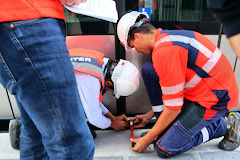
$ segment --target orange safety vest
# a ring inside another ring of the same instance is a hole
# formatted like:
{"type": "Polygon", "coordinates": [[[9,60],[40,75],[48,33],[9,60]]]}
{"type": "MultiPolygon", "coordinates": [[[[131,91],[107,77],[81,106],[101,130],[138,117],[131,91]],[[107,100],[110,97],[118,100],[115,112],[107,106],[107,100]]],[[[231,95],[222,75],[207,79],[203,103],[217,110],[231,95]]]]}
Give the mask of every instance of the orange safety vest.
{"type": "Polygon", "coordinates": [[[65,15],[64,14],[62,5],[60,1],[58,0],[0,0],[0,22],[13,21],[23,20],[40,18],[43,17],[49,17],[61,19],[65,19],[65,15]]]}
{"type": "Polygon", "coordinates": [[[160,79],[160,84],[163,95],[163,100],[164,104],[167,108],[179,110],[183,104],[183,99],[185,98],[191,101],[196,102],[208,109],[217,110],[226,108],[229,110],[237,106],[239,102],[238,97],[239,92],[235,76],[231,65],[222,52],[209,39],[197,32],[180,30],[166,30],[158,29],[156,33],[154,51],[153,49],[152,57],[153,65],[160,79]]]}
{"type": "Polygon", "coordinates": [[[95,50],[79,48],[75,48],[73,49],[69,49],[69,51],[70,59],[73,65],[74,70],[78,72],[85,73],[93,76],[99,79],[99,81],[101,85],[99,101],[101,102],[103,101],[102,92],[102,91],[104,87],[104,78],[102,69],[103,61],[104,54],[95,50]]]}

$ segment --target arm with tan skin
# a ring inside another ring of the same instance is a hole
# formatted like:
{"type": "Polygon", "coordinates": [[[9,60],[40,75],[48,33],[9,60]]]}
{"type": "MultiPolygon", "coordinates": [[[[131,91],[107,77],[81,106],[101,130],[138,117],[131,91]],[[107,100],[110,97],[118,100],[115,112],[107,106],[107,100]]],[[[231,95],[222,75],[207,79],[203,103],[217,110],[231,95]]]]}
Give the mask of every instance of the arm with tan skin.
{"type": "Polygon", "coordinates": [[[238,34],[237,34],[233,36],[228,39],[231,46],[234,52],[238,59],[239,57],[240,59],[240,33],[238,34]]]}
{"type": "Polygon", "coordinates": [[[142,152],[146,151],[147,148],[150,143],[165,129],[173,122],[181,111],[182,110],[173,110],[166,108],[164,110],[158,119],[156,123],[150,131],[143,137],[135,139],[132,141],[136,143],[135,147],[132,148],[132,150],[138,152],[142,152]]]}
{"type": "Polygon", "coordinates": [[[142,115],[137,115],[133,118],[134,124],[134,128],[140,128],[145,126],[154,116],[153,110],[152,109],[146,113],[142,115]]]}
{"type": "Polygon", "coordinates": [[[126,116],[126,115],[123,114],[119,116],[115,116],[112,114],[110,113],[112,112],[107,112],[105,115],[105,117],[109,118],[111,121],[111,125],[110,127],[116,130],[123,130],[127,128],[128,126],[128,120],[126,116]]]}
{"type": "Polygon", "coordinates": [[[61,2],[67,5],[77,5],[81,3],[88,1],[86,0],[60,0],[61,2]]]}
{"type": "MultiPolygon", "coordinates": [[[[114,116],[111,112],[107,112],[104,116],[110,119],[111,120],[111,124],[110,127],[116,130],[123,130],[127,128],[128,126],[128,120],[126,116],[126,115],[123,114],[119,116],[114,116]]],[[[113,83],[111,81],[107,80],[105,80],[105,84],[104,88],[108,91],[113,93],[113,90],[109,88],[109,86],[113,86],[113,83]]]]}
{"type": "Polygon", "coordinates": [[[223,25],[224,33],[225,33],[232,48],[237,58],[240,58],[240,9],[239,11],[240,5],[240,1],[236,0],[228,1],[230,0],[207,0],[207,5],[209,10],[210,9],[212,11],[213,15],[216,19],[218,21],[223,25]]]}
{"type": "MultiPolygon", "coordinates": [[[[174,46],[166,46],[163,48],[157,50],[159,51],[155,53],[152,58],[153,60],[154,67],[156,72],[159,76],[160,82],[160,86],[175,86],[175,84],[180,84],[186,80],[186,75],[187,63],[188,57],[187,50],[174,46]],[[169,84],[170,80],[174,80],[174,83],[169,84]],[[160,59],[164,59],[164,61],[156,61],[160,59]],[[164,68],[164,71],[159,69],[164,68]]],[[[170,103],[173,105],[166,105],[164,102],[165,108],[166,107],[161,114],[156,123],[153,127],[144,137],[132,140],[137,144],[132,149],[133,151],[140,152],[144,152],[147,148],[148,145],[159,135],[174,121],[181,111],[181,109],[183,103],[174,104],[176,103],[170,103]]],[[[177,97],[183,101],[183,88],[182,88],[173,96],[177,97]]],[[[163,91],[163,103],[166,96],[163,91]]]]}

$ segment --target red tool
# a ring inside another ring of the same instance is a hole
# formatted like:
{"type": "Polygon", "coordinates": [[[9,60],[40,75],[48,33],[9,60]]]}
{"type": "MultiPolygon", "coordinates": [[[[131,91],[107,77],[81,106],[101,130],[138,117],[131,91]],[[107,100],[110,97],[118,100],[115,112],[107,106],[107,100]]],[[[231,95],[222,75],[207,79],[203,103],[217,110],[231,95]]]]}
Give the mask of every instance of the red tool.
{"type": "Polygon", "coordinates": [[[133,124],[133,120],[134,119],[130,118],[130,128],[131,138],[131,143],[132,147],[134,147],[136,143],[132,141],[133,138],[134,140],[134,133],[133,124]]]}

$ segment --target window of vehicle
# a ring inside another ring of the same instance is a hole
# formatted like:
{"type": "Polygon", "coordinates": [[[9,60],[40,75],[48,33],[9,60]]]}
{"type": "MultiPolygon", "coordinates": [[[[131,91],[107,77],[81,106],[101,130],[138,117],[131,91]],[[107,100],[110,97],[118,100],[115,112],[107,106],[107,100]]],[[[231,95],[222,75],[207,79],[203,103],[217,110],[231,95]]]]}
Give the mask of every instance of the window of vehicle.
{"type": "Polygon", "coordinates": [[[68,35],[113,35],[114,33],[114,27],[113,23],[95,18],[87,16],[74,13],[71,12],[65,8],[64,11],[66,16],[67,32],[68,35]]]}
{"type": "Polygon", "coordinates": [[[125,0],[126,10],[133,10],[142,11],[142,9],[148,13],[151,18],[151,23],[157,27],[160,27],[164,29],[179,29],[194,30],[204,34],[218,34],[220,28],[220,24],[215,20],[211,13],[208,9],[206,0],[150,0],[125,0]]]}

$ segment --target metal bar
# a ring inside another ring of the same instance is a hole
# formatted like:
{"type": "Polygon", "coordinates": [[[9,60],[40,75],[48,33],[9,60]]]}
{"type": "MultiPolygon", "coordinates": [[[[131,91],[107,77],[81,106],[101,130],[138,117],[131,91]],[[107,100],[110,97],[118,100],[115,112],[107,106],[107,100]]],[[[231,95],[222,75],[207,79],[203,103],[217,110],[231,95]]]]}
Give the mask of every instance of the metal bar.
{"type": "Polygon", "coordinates": [[[237,57],[236,57],[234,65],[234,69],[233,69],[235,73],[236,66],[238,59],[237,57]]]}
{"type": "Polygon", "coordinates": [[[223,25],[221,24],[219,33],[218,38],[217,48],[218,46],[219,50],[221,45],[221,41],[223,30],[223,25]]]}
{"type": "MultiPolygon", "coordinates": [[[[221,24],[219,33],[217,46],[219,49],[221,45],[221,41],[223,30],[223,25],[221,24]]],[[[235,73],[236,68],[236,64],[237,64],[238,59],[236,56],[233,69],[235,73]]]]}
{"type": "MultiPolygon", "coordinates": [[[[125,52],[125,48],[121,45],[119,40],[117,36],[117,24],[114,25],[115,31],[115,59],[126,59],[125,52]]],[[[118,99],[116,99],[116,114],[118,115],[125,114],[126,112],[126,97],[121,97],[118,99]]],[[[123,0],[115,0],[117,6],[118,14],[119,19],[125,12],[125,1],[123,0]]]]}
{"type": "Polygon", "coordinates": [[[7,89],[5,89],[6,91],[7,96],[11,110],[14,120],[16,118],[14,113],[13,108],[11,102],[10,97],[8,93],[7,89]]]}

